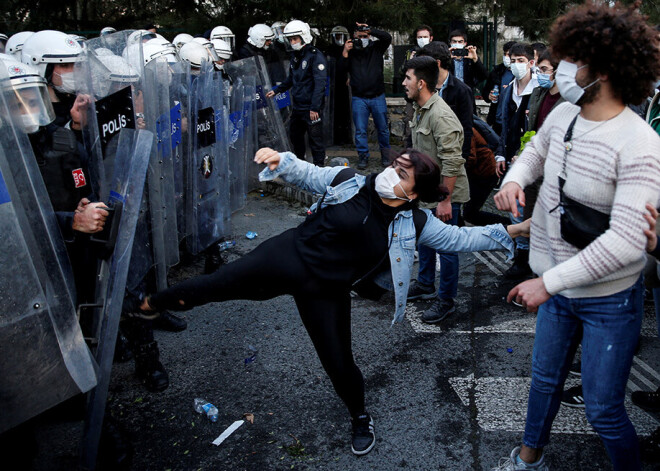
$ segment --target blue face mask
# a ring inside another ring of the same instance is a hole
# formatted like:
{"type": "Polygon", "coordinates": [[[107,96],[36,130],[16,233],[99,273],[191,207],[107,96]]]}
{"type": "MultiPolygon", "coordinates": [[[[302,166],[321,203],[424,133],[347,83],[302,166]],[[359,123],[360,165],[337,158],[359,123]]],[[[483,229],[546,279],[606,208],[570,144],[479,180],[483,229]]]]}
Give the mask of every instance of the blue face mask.
{"type": "Polygon", "coordinates": [[[553,87],[552,86],[554,85],[555,81],[550,79],[551,74],[549,74],[537,73],[537,80],[540,87],[548,89],[553,87]]]}

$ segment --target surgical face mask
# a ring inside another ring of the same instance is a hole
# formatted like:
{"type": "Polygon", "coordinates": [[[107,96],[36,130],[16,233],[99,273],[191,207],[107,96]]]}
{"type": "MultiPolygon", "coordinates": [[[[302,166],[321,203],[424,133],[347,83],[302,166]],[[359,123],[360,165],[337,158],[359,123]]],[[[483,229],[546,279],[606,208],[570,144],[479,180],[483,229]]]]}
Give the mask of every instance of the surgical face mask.
{"type": "Polygon", "coordinates": [[[454,43],[452,43],[451,46],[451,48],[458,49],[462,49],[464,48],[464,44],[454,43]]]}
{"type": "Polygon", "coordinates": [[[510,67],[512,73],[517,80],[520,80],[524,78],[527,74],[528,69],[527,67],[527,63],[522,63],[514,62],[513,64],[512,62],[510,67]]]}
{"type": "Polygon", "coordinates": [[[552,86],[554,85],[555,81],[550,79],[551,75],[552,74],[547,74],[538,72],[540,73],[537,73],[537,80],[539,84],[540,87],[548,89],[553,87],[552,86]]]}
{"type": "Polygon", "coordinates": [[[370,40],[369,38],[360,38],[360,39],[362,43],[362,47],[364,48],[368,47],[370,40]]]}
{"type": "Polygon", "coordinates": [[[424,37],[420,38],[417,38],[417,43],[420,48],[424,47],[425,45],[429,44],[430,40],[430,38],[424,37]]]}
{"type": "Polygon", "coordinates": [[[412,201],[407,194],[401,185],[401,181],[399,176],[393,167],[388,167],[375,177],[375,189],[380,197],[388,199],[398,199],[406,201],[412,201]],[[407,198],[401,198],[395,194],[394,189],[398,184],[406,197],[407,198]]]}
{"type": "Polygon", "coordinates": [[[297,42],[299,43],[295,43],[291,44],[291,48],[295,51],[298,51],[302,49],[304,45],[303,44],[302,42],[297,42]]]}
{"type": "Polygon", "coordinates": [[[511,60],[509,56],[504,56],[503,59],[503,63],[505,67],[510,68],[511,66],[511,60]]]}
{"type": "Polygon", "coordinates": [[[597,83],[601,79],[597,79],[584,87],[579,86],[576,81],[576,75],[579,70],[587,66],[586,64],[579,68],[577,64],[561,60],[555,74],[557,86],[562,97],[567,101],[573,104],[577,104],[577,103],[583,95],[586,89],[597,83]]]}
{"type": "Polygon", "coordinates": [[[263,48],[264,50],[268,50],[270,48],[270,44],[264,44],[263,48]]]}
{"type": "Polygon", "coordinates": [[[39,114],[22,114],[21,119],[24,131],[29,134],[36,133],[39,129],[39,114]]]}
{"type": "Polygon", "coordinates": [[[76,84],[73,72],[66,72],[68,73],[59,74],[62,83],[58,86],[53,84],[53,87],[58,91],[62,93],[72,94],[76,94],[76,84]]]}

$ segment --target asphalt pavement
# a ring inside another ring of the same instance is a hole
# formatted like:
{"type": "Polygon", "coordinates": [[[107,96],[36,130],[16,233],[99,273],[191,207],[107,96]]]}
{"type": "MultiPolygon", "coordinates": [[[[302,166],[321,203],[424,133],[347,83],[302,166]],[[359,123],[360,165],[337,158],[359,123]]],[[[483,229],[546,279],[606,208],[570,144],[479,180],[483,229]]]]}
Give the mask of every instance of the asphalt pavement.
{"type": "MultiPolygon", "coordinates": [[[[371,454],[358,458],[350,452],[350,428],[348,414],[322,369],[289,295],[263,302],[234,301],[200,307],[185,313],[190,327],[182,333],[156,332],[162,360],[170,374],[170,387],[162,393],[148,393],[133,375],[133,362],[115,364],[110,389],[109,410],[128,433],[135,448],[132,470],[435,470],[488,470],[521,441],[529,385],[535,316],[504,301],[511,284],[500,277],[510,263],[501,253],[481,253],[460,255],[460,282],[456,313],[437,327],[422,324],[418,318],[431,301],[410,302],[404,323],[390,327],[393,311],[393,298],[387,294],[379,303],[354,297],[352,305],[353,346],[357,363],[365,376],[367,408],[375,420],[377,443],[371,454]],[[215,424],[193,410],[193,399],[203,397],[219,407],[219,419],[215,424]],[[220,446],[211,444],[224,430],[240,419],[244,421],[220,446]]],[[[230,260],[240,257],[268,238],[302,222],[306,207],[281,196],[259,192],[249,194],[247,206],[233,216],[233,232],[237,245],[225,253],[230,260]],[[259,233],[253,241],[245,237],[247,230],[259,233]]],[[[551,470],[588,470],[611,469],[604,447],[587,422],[581,409],[561,408],[546,453],[551,470]]],[[[45,422],[38,427],[39,452],[33,469],[46,470],[75,469],[80,422],[45,422]]],[[[647,304],[640,351],[635,361],[628,393],[636,388],[651,390],[660,385],[658,346],[652,304],[647,304]]],[[[658,427],[658,419],[629,404],[628,410],[640,436],[647,435],[658,427]]],[[[202,272],[203,259],[188,260],[172,271],[173,282],[202,272]]]]}

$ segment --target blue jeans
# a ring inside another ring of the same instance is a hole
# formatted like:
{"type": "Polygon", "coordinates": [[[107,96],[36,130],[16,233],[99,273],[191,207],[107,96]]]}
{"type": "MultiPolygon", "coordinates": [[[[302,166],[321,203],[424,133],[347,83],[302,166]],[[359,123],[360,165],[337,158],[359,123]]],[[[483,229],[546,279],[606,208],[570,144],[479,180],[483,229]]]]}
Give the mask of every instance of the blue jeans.
{"type": "MultiPolygon", "coordinates": [[[[529,250],[529,241],[530,241],[529,237],[524,237],[520,236],[515,238],[516,248],[519,250],[529,250]]],[[[516,217],[511,213],[509,213],[510,219],[512,224],[520,223],[524,221],[523,213],[524,209],[517,200],[516,202],[518,211],[520,216],[516,217]]]]}
{"type": "Polygon", "coordinates": [[[369,155],[368,138],[368,127],[369,115],[372,115],[378,134],[378,141],[381,153],[383,156],[383,149],[390,149],[389,136],[389,131],[385,95],[383,94],[373,98],[368,98],[352,97],[352,113],[355,126],[355,141],[358,154],[364,154],[369,155]]]}
{"type": "MultiPolygon", "coordinates": [[[[437,251],[440,256],[441,265],[440,276],[440,282],[438,292],[438,297],[442,299],[454,299],[457,295],[458,280],[459,272],[459,258],[457,252],[447,252],[437,251]]],[[[418,246],[419,262],[419,266],[418,283],[427,286],[434,286],[436,269],[436,251],[423,245],[418,246]]],[[[461,203],[452,203],[452,218],[445,224],[457,225],[461,206],[461,203]]],[[[432,211],[435,216],[435,209],[432,211]]]]}
{"type": "Polygon", "coordinates": [[[523,442],[526,446],[538,449],[548,445],[551,426],[559,408],[565,380],[578,345],[582,343],[582,384],[587,418],[602,439],[615,470],[641,470],[638,439],[633,426],[628,417],[624,405],[626,387],[636,346],[638,341],[643,313],[644,278],[640,277],[632,287],[609,296],[570,299],[560,295],[553,296],[545,303],[539,307],[533,353],[532,378],[529,396],[526,425],[523,442]]]}

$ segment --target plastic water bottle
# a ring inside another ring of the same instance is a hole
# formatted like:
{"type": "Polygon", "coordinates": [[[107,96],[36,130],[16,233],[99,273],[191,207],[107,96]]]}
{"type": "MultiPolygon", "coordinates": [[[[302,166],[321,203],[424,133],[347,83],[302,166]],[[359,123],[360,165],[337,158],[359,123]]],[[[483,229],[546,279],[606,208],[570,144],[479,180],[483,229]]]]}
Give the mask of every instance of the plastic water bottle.
{"type": "Polygon", "coordinates": [[[214,405],[202,398],[194,398],[194,407],[195,411],[201,414],[206,414],[211,422],[216,422],[218,419],[218,409],[214,405]]]}
{"type": "Polygon", "coordinates": [[[220,252],[221,252],[235,246],[237,241],[233,240],[227,240],[218,244],[218,248],[220,252]]]}
{"type": "Polygon", "coordinates": [[[495,98],[496,99],[492,100],[491,99],[492,103],[497,103],[499,98],[499,86],[495,84],[492,90],[492,93],[495,98]]]}

